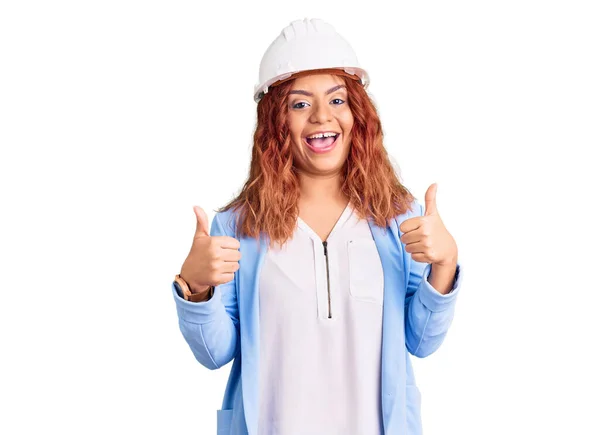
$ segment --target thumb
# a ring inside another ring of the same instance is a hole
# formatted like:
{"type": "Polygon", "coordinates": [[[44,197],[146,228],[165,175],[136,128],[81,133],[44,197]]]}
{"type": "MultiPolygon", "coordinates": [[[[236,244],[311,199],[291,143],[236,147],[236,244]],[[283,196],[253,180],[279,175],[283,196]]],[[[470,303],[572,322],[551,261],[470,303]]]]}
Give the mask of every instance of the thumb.
{"type": "Polygon", "coordinates": [[[210,235],[209,231],[208,218],[206,214],[202,208],[198,206],[194,206],[194,211],[197,219],[196,224],[196,229],[194,237],[203,236],[208,236],[210,235]]]}
{"type": "Polygon", "coordinates": [[[435,184],[430,185],[425,195],[425,211],[424,215],[426,216],[430,215],[437,214],[436,194],[437,192],[437,183],[433,183],[435,184]]]}

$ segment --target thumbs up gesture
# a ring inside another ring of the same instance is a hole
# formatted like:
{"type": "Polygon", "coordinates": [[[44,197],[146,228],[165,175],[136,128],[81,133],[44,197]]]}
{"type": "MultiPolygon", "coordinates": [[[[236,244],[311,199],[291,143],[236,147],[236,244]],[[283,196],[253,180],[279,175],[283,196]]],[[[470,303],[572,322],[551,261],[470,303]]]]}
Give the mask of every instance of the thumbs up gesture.
{"type": "Polygon", "coordinates": [[[410,253],[412,258],[416,261],[434,265],[455,267],[457,261],[458,251],[455,240],[445,227],[438,213],[436,202],[437,183],[433,183],[427,190],[425,196],[425,211],[424,215],[407,219],[399,226],[400,230],[403,234],[399,239],[405,244],[406,252],[410,253]]]}
{"type": "Polygon", "coordinates": [[[226,283],[234,279],[234,272],[239,269],[239,261],[241,257],[240,243],[237,239],[227,236],[210,236],[208,217],[202,208],[195,206],[194,211],[196,218],[196,229],[190,251],[182,267],[180,275],[188,284],[192,293],[199,293],[205,291],[210,287],[226,283]]]}

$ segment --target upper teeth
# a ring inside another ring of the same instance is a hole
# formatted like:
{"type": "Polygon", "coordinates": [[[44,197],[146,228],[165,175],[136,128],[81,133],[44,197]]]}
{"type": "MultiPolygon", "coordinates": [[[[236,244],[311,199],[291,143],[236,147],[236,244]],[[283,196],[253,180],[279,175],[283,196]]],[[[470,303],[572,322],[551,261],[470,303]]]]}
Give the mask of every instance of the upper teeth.
{"type": "Polygon", "coordinates": [[[317,134],[310,136],[307,137],[309,138],[319,138],[335,136],[337,134],[335,133],[330,132],[322,134],[317,134]]]}

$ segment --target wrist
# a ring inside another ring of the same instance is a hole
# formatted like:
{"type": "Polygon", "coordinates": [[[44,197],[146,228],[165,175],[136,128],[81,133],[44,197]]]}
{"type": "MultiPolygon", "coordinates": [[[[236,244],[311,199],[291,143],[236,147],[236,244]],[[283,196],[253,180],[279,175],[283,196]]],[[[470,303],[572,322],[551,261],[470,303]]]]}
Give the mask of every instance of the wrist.
{"type": "Polygon", "coordinates": [[[174,282],[179,293],[181,297],[187,301],[194,302],[205,302],[211,299],[214,293],[214,286],[207,286],[195,287],[195,290],[192,290],[187,282],[178,273],[175,277],[174,282]]]}
{"type": "Polygon", "coordinates": [[[192,294],[196,294],[205,293],[209,291],[212,286],[208,285],[202,286],[193,286],[188,284],[191,292],[192,294]]]}
{"type": "Polygon", "coordinates": [[[440,270],[452,270],[456,268],[458,260],[457,255],[453,255],[453,256],[445,260],[438,263],[433,263],[431,267],[440,270]]]}

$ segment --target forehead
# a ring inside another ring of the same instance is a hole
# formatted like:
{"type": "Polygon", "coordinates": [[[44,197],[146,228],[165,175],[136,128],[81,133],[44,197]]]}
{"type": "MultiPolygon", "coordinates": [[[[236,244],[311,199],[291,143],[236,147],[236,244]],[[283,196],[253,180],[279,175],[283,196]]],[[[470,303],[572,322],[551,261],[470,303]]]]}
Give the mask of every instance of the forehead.
{"type": "Polygon", "coordinates": [[[341,76],[333,74],[311,74],[295,79],[292,86],[292,90],[298,89],[317,92],[324,92],[334,86],[345,83],[341,76]]]}

